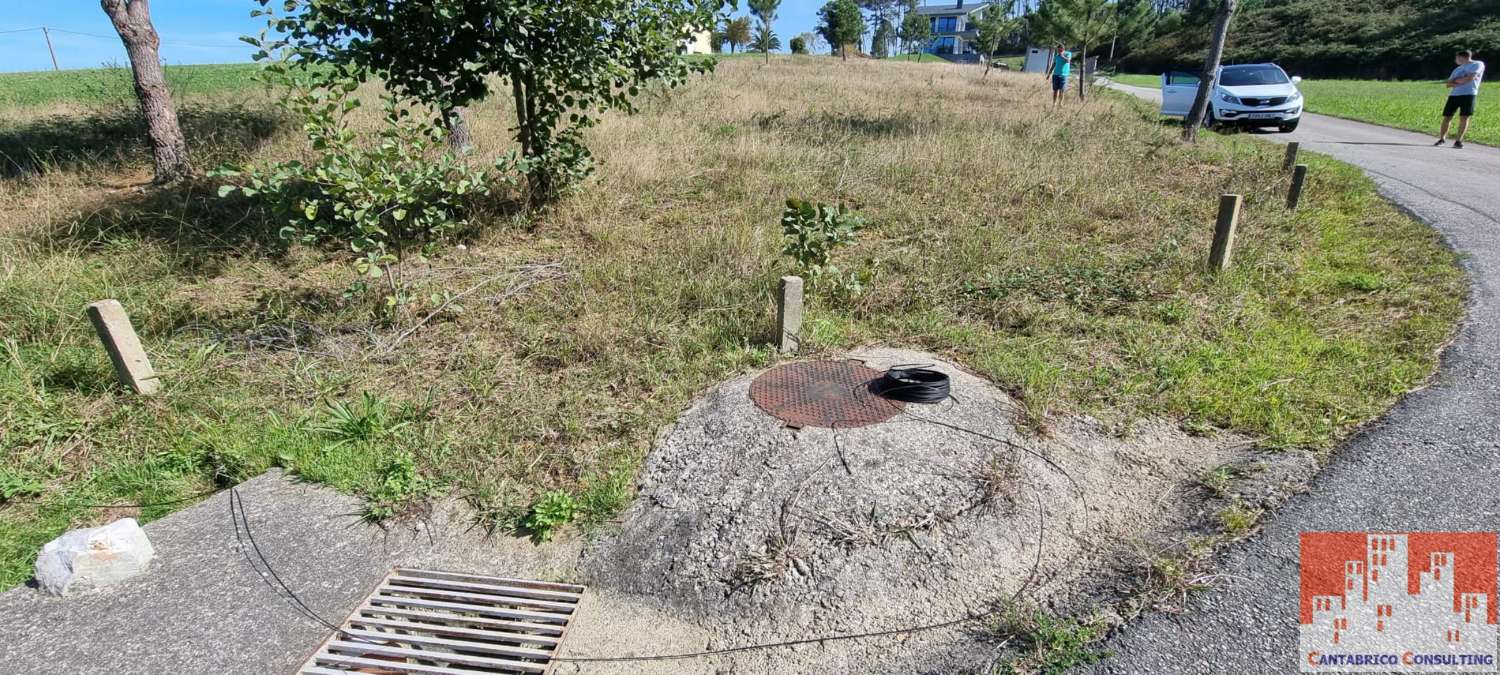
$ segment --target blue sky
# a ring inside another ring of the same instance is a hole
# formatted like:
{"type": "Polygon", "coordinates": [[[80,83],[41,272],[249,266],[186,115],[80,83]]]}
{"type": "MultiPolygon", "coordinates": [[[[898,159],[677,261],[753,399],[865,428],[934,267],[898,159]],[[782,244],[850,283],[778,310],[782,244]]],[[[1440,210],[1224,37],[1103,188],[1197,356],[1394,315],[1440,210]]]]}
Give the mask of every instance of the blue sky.
{"type": "MultiPolygon", "coordinates": [[[[63,69],[96,67],[105,63],[127,64],[123,47],[98,3],[92,0],[53,0],[49,2],[31,2],[27,0],[3,0],[6,7],[0,14],[0,71],[26,71],[49,70],[52,66],[42,32],[33,28],[48,26],[58,62],[63,69]]],[[[260,5],[254,0],[151,0],[152,18],[162,38],[161,57],[168,64],[247,62],[252,48],[238,41],[239,36],[259,31],[265,20],[249,17],[250,11],[260,5]]],[[[825,0],[784,0],[774,27],[784,46],[794,35],[814,29],[817,10],[825,0]]],[[[739,14],[747,14],[746,3],[741,0],[739,14]]]]}

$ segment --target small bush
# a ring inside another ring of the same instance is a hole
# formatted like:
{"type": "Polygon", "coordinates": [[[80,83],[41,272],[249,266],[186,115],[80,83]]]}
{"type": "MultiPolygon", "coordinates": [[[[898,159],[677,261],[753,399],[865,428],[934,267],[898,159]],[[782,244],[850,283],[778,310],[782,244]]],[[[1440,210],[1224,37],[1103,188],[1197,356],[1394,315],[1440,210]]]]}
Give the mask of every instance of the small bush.
{"type": "Polygon", "coordinates": [[[560,491],[553,491],[547,493],[534,503],[523,522],[523,526],[532,533],[533,538],[538,542],[548,541],[556,529],[572,522],[579,511],[579,502],[570,494],[560,491]]]}
{"type": "Polygon", "coordinates": [[[268,84],[285,86],[288,92],[281,106],[302,125],[313,157],[308,163],[292,160],[262,167],[225,165],[212,174],[238,181],[219,188],[221,198],[236,192],[263,202],[287,222],[281,236],[311,243],[331,243],[355,253],[354,266],[363,279],[350,286],[351,293],[365,292],[368,280],[385,279],[385,305],[390,308],[407,301],[396,267],[415,250],[419,255],[450,232],[465,225],[475,197],[489,192],[491,177],[446,147],[447,130],[433,122],[436,115],[417,106],[418,114],[392,96],[382,97],[383,123],[373,138],[364,138],[350,123],[350,114],[362,105],[354,94],[359,82],[332,69],[295,69],[281,56],[263,56],[269,61],[264,76],[268,84]]]}
{"type": "Polygon", "coordinates": [[[804,277],[813,288],[829,288],[846,291],[858,291],[863,284],[858,275],[846,275],[832,264],[832,256],[835,250],[853,242],[865,224],[864,219],[845,205],[833,206],[792,198],[787,200],[781,219],[784,240],[783,253],[794,260],[799,274],[804,277]]]}
{"type": "Polygon", "coordinates": [[[414,500],[431,493],[435,486],[433,482],[418,473],[414,456],[408,452],[400,452],[388,459],[382,468],[380,481],[368,495],[365,513],[366,518],[373,520],[380,520],[391,517],[401,512],[403,508],[414,500]]]}

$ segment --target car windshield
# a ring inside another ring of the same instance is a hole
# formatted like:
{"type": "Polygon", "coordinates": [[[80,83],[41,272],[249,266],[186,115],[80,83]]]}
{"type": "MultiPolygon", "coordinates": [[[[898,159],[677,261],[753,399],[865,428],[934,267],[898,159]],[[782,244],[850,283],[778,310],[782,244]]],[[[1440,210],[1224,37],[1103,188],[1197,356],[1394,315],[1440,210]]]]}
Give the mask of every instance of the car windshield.
{"type": "Polygon", "coordinates": [[[1279,68],[1272,66],[1257,66],[1253,67],[1227,68],[1222,71],[1220,85],[1228,87],[1283,84],[1289,81],[1284,72],[1279,68]]]}

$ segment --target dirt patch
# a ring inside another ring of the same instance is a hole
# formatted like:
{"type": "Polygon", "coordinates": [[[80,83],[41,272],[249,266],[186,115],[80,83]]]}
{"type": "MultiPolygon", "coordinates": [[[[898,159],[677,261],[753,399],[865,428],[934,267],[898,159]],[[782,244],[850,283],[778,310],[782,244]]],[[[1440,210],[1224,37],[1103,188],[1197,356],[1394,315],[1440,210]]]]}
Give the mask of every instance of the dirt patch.
{"type": "MultiPolygon", "coordinates": [[[[728,382],[702,397],[660,440],[641,473],[641,495],[624,516],[619,532],[597,540],[583,556],[584,576],[602,594],[629,597],[673,612],[706,629],[704,648],[717,649],[753,643],[892,629],[943,622],[990,610],[1012,598],[1045,604],[1058,601],[1088,575],[1118,568],[1120,553],[1183,527],[1194,515],[1184,499],[1205,472],[1231,461],[1248,444],[1234,436],[1194,437],[1163,421],[1139,424],[1130,438],[1111,436],[1102,424],[1081,417],[1055,421],[1045,437],[1018,428],[1019,408],[1014,400],[987,382],[929,353],[880,349],[853,355],[879,371],[897,364],[927,363],[951,376],[954,398],[940,405],[914,405],[885,423],[852,429],[788,428],[749,401],[750,375],[728,382]]],[[[838,643],[787,650],[746,652],[724,662],[754,670],[792,663],[908,672],[935,667],[933,654],[970,625],[914,636],[898,652],[926,654],[922,663],[898,663],[877,644],[838,643]]]]}

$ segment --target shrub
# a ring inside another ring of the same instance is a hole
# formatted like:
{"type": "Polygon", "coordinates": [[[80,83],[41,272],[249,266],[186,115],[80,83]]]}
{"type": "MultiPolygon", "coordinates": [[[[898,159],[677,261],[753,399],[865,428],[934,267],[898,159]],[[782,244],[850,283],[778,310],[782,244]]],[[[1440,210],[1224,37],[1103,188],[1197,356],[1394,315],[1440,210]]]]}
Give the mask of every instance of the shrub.
{"type": "Polygon", "coordinates": [[[849,291],[857,291],[862,283],[856,275],[845,276],[830,261],[835,250],[853,241],[865,224],[864,219],[842,203],[836,207],[821,203],[813,203],[793,198],[787,200],[781,219],[784,238],[783,254],[793,258],[799,274],[804,277],[813,288],[828,287],[849,291]]]}
{"type": "Polygon", "coordinates": [[[808,54],[809,52],[806,40],[800,36],[791,38],[789,45],[791,53],[796,54],[808,54]]]}
{"type": "Polygon", "coordinates": [[[367,290],[366,280],[385,279],[385,306],[393,307],[407,300],[399,278],[399,265],[413,250],[419,253],[465,223],[476,196],[488,193],[491,179],[483,170],[472,168],[445,145],[447,131],[391,96],[382,97],[382,124],[370,139],[350,125],[350,114],[362,105],[354,95],[358,82],[333,70],[289,69],[285,53],[273,56],[263,50],[261,57],[268,62],[262,79],[290,90],[280,104],[303,125],[312,157],[308,162],[293,160],[267,166],[223,166],[213,174],[238,181],[219,188],[220,197],[238,192],[263,202],[287,220],[281,236],[311,243],[330,242],[355,253],[354,266],[362,278],[351,286],[352,293],[367,290]]]}
{"type": "Polygon", "coordinates": [[[561,491],[553,491],[547,493],[533,504],[523,523],[524,527],[532,533],[534,539],[539,542],[544,542],[550,539],[555,530],[573,521],[579,509],[579,503],[572,495],[561,491]]]}

